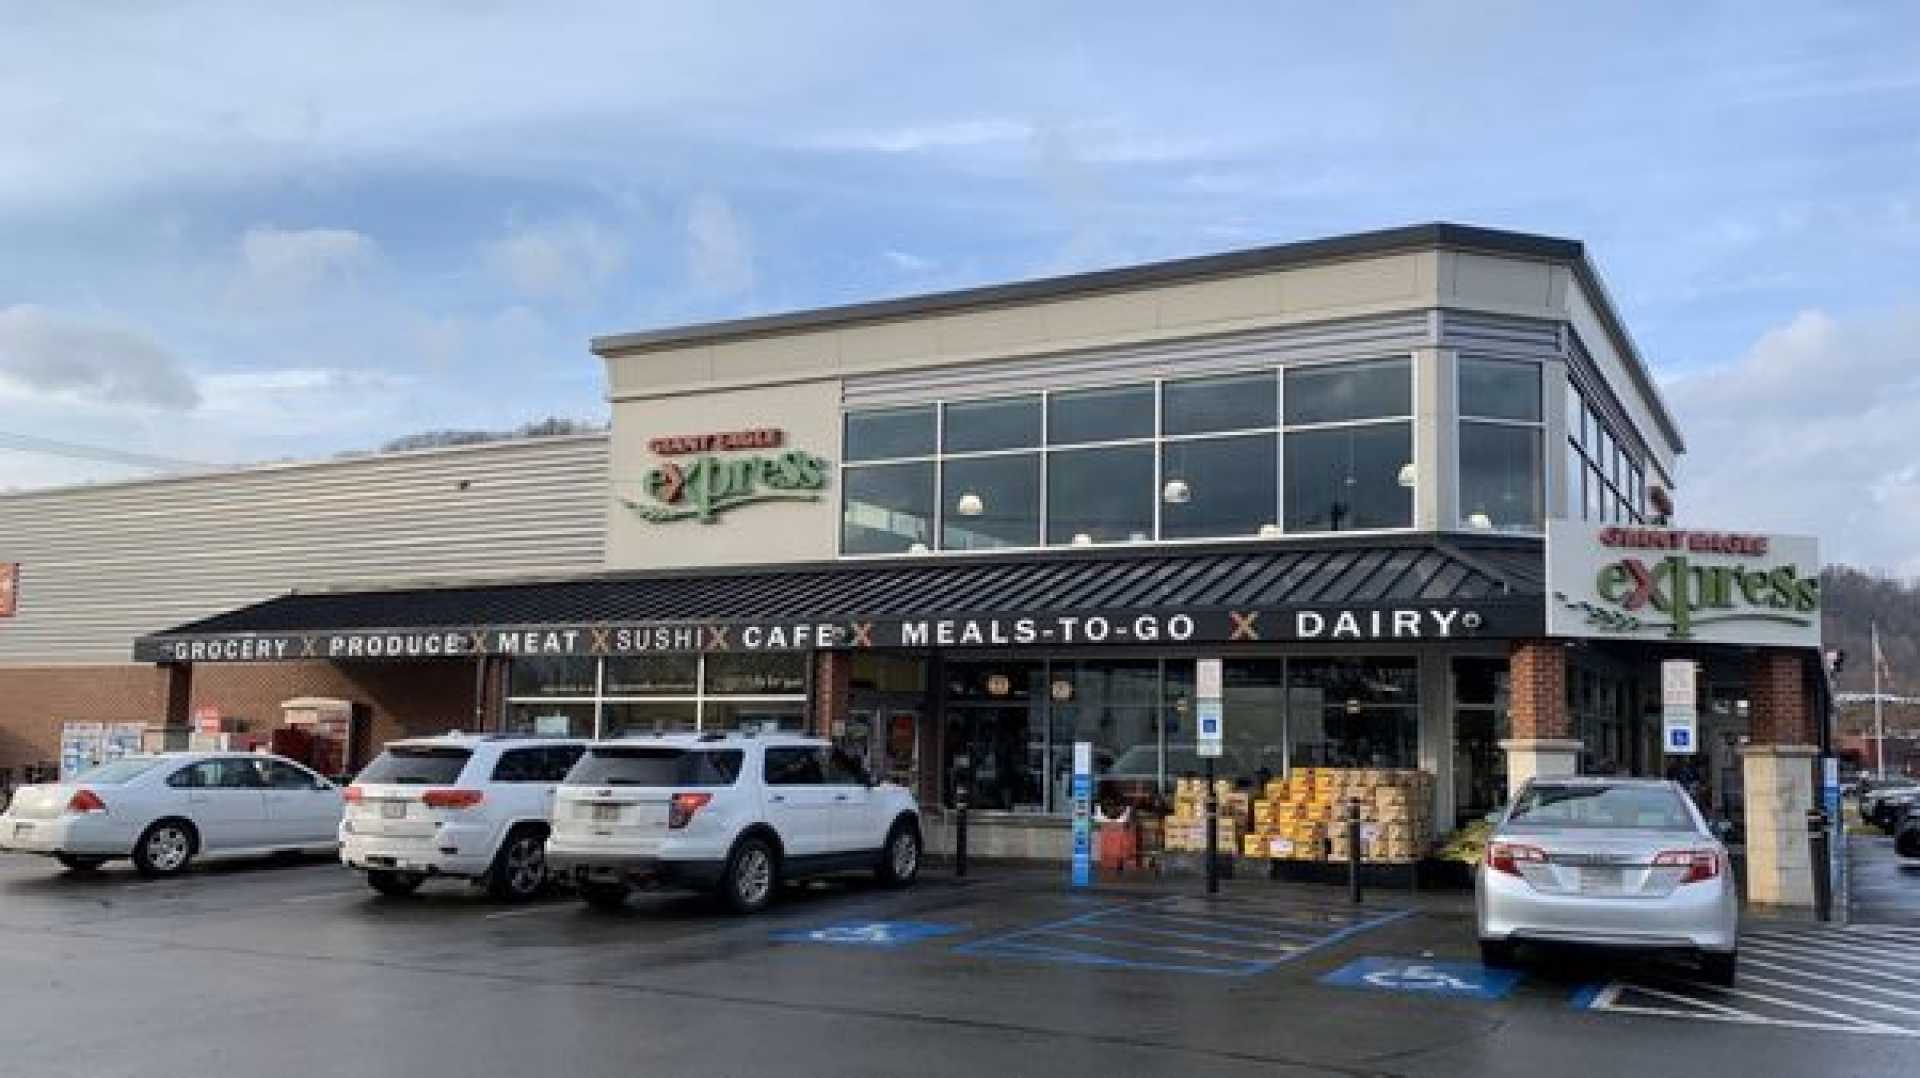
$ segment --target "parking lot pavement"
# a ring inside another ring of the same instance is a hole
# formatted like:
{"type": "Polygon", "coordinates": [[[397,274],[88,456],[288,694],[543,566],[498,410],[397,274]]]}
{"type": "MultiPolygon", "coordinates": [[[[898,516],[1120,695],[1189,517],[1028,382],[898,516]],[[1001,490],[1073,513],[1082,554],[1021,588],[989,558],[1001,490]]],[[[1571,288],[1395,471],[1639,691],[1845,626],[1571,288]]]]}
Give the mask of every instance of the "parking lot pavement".
{"type": "MultiPolygon", "coordinates": [[[[1610,1075],[1740,1069],[1748,1075],[1834,1073],[1912,1075],[1918,1054],[1913,1039],[1754,1023],[1707,1022],[1578,1007],[1577,994],[1636,972],[1545,957],[1510,983],[1495,984],[1476,972],[1469,906],[1460,896],[1373,895],[1355,912],[1338,890],[1233,881],[1214,899],[1193,880],[1067,891],[1060,875],[983,866],[962,883],[941,872],[902,892],[857,882],[791,889],[767,915],[740,919],[696,895],[642,895],[624,913],[604,914],[562,896],[520,907],[500,906],[460,885],[431,885],[411,900],[376,897],[339,867],[323,863],[210,867],[170,881],[145,881],[118,867],[91,878],[64,876],[44,861],[0,857],[0,1074],[161,1076],[214,1074],[505,1075],[1013,1075],[1074,1070],[1127,1074],[1610,1075]]],[[[1834,941],[1771,939],[1769,947],[1839,951],[1834,941]]],[[[1874,999],[1900,1006],[1902,985],[1889,979],[1874,999]]]]}
{"type": "Polygon", "coordinates": [[[1863,823],[1854,823],[1848,839],[1849,863],[1850,919],[1856,923],[1902,925],[1920,927],[1920,859],[1901,858],[1896,854],[1892,838],[1863,823]]]}

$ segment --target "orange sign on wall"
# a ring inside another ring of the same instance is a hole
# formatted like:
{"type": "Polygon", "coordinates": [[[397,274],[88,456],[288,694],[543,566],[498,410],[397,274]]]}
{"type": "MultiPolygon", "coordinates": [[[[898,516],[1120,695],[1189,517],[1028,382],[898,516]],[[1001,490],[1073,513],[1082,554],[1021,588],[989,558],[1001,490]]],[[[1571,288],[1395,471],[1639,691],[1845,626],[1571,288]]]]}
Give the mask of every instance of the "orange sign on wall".
{"type": "Polygon", "coordinates": [[[17,606],[19,571],[19,563],[0,562],[0,618],[9,618],[14,616],[17,606]]]}

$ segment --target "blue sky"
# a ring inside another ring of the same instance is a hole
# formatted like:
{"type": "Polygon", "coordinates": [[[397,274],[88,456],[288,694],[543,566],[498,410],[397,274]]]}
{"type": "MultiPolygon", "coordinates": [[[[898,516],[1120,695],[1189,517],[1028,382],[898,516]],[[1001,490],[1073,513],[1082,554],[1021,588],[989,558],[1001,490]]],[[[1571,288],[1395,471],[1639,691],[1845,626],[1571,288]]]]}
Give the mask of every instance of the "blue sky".
{"type": "MultiPolygon", "coordinates": [[[[1399,5],[1170,4],[331,4],[327,5],[0,3],[0,432],[218,463],[334,453],[428,427],[506,427],[551,414],[601,419],[601,369],[585,347],[592,334],[1015,279],[1442,218],[1586,240],[1693,443],[1680,483],[1683,515],[1698,522],[1821,532],[1831,557],[1920,574],[1920,383],[1920,11],[1893,5],[1419,3],[1399,5]]],[[[0,489],[136,474],[137,468],[0,449],[0,489]]]]}

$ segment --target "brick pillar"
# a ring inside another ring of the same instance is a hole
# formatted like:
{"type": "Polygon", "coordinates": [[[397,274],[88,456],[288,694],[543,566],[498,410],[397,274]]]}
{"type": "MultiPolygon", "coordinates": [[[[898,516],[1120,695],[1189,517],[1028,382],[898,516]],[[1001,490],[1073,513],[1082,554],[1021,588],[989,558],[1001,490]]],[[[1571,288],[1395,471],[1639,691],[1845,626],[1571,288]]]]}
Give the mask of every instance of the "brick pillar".
{"type": "Polygon", "coordinates": [[[1500,743],[1508,758],[1509,797],[1535,775],[1571,774],[1577,771],[1581,742],[1572,738],[1572,724],[1566,708],[1566,646],[1554,640],[1531,639],[1514,641],[1509,651],[1510,693],[1509,703],[1510,737],[1500,743]]]}
{"type": "Polygon", "coordinates": [[[1742,750],[1746,831],[1748,902],[1759,906],[1811,908],[1816,898],[1807,814],[1815,807],[1817,738],[1807,680],[1807,654],[1793,649],[1759,648],[1748,656],[1746,685],[1750,720],[1750,742],[1742,750]]]}
{"type": "Polygon", "coordinates": [[[843,725],[848,716],[851,692],[852,654],[844,651],[816,651],[813,656],[814,663],[810,715],[812,732],[822,736],[833,736],[836,723],[843,725]]]}
{"type": "Polygon", "coordinates": [[[193,678],[193,666],[189,663],[170,663],[160,665],[166,679],[163,727],[164,748],[168,750],[185,750],[189,743],[193,678]]]}

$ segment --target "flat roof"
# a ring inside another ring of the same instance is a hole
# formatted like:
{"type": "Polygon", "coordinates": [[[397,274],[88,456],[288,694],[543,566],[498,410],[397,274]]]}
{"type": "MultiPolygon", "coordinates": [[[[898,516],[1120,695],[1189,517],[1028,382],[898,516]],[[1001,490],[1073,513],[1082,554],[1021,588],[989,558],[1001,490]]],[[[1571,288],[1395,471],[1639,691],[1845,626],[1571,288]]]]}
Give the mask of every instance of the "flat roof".
{"type": "Polygon", "coordinates": [[[1536,258],[1567,263],[1598,300],[1598,315],[1627,363],[1630,375],[1677,451],[1684,451],[1685,445],[1644,360],[1619,317],[1609,294],[1579,240],[1446,222],[1431,222],[1156,262],[962,289],[592,337],[590,350],[604,358],[632,352],[720,342],[756,336],[818,330],[858,323],[912,318],[970,308],[1033,302],[1074,295],[1264,271],[1413,249],[1442,248],[1536,258]]]}

